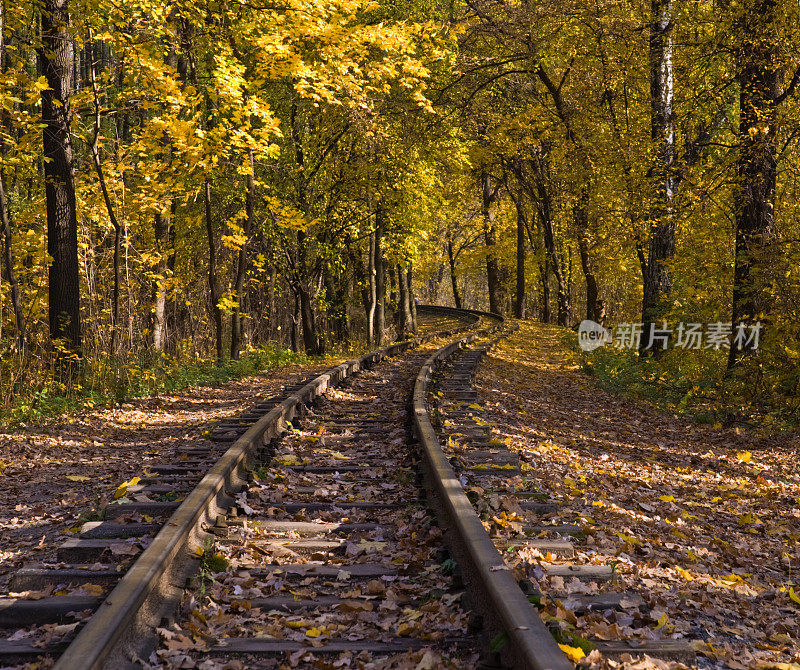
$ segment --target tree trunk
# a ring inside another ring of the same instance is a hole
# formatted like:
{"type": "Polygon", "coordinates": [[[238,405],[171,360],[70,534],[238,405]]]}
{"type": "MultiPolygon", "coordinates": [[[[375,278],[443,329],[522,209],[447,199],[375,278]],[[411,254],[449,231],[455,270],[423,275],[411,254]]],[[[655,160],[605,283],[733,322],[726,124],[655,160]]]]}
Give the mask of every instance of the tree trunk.
{"type": "Polygon", "coordinates": [[[111,351],[112,355],[117,353],[118,348],[119,330],[120,278],[120,264],[121,226],[116,216],[115,210],[111,200],[104,174],[100,152],[101,115],[100,104],[100,97],[97,84],[93,54],[93,36],[90,30],[87,50],[90,55],[88,67],[89,78],[93,94],[94,118],[94,126],[93,139],[91,143],[91,153],[95,170],[100,184],[104,202],[110,221],[114,229],[112,312],[111,351]]]}
{"type": "Polygon", "coordinates": [[[76,203],[73,172],[73,154],[70,132],[70,92],[72,88],[72,44],[68,29],[69,17],[67,0],[44,0],[41,15],[42,44],[38,51],[39,65],[49,87],[41,92],[42,109],[44,170],[48,234],[48,252],[52,260],[49,270],[49,321],[50,337],[53,342],[61,341],[63,346],[58,348],[62,376],[69,378],[74,374],[76,361],[81,354],[81,331],[76,203]]]}
{"type": "Polygon", "coordinates": [[[525,318],[526,281],[525,273],[526,251],[525,226],[525,215],[522,203],[517,211],[517,237],[516,260],[516,289],[514,309],[515,317],[519,319],[525,318]]]}
{"type": "Polygon", "coordinates": [[[302,230],[297,232],[297,273],[296,288],[300,301],[300,313],[302,328],[303,341],[306,353],[313,355],[324,355],[324,342],[318,335],[316,321],[313,309],[311,289],[311,280],[309,276],[306,242],[306,233],[302,230]]]}
{"type": "Polygon", "coordinates": [[[415,334],[418,332],[416,300],[413,291],[413,267],[411,262],[409,262],[409,267],[406,274],[407,289],[411,316],[411,332],[415,334]]]}
{"type": "MultiPolygon", "coordinates": [[[[0,167],[0,225],[2,225],[3,251],[3,263],[5,274],[10,286],[12,307],[14,313],[17,339],[20,354],[25,355],[27,346],[27,325],[21,303],[19,283],[14,267],[11,213],[5,191],[5,171],[0,167]]],[[[5,62],[4,26],[5,10],[4,0],[0,0],[0,72],[5,72],[5,62]]],[[[6,121],[4,112],[0,110],[0,119],[6,121]]],[[[0,143],[0,152],[4,152],[5,147],[0,143]]]]}
{"type": "Polygon", "coordinates": [[[481,173],[482,197],[482,210],[484,229],[484,239],[486,250],[486,258],[487,280],[489,299],[489,311],[498,314],[502,313],[503,307],[501,280],[498,260],[496,255],[497,235],[493,215],[490,210],[491,205],[496,197],[491,188],[491,179],[489,173],[481,173]]]}
{"type": "MultiPolygon", "coordinates": [[[[732,310],[732,322],[735,334],[738,324],[751,326],[767,318],[772,304],[768,276],[775,233],[775,216],[774,211],[777,171],[777,152],[775,142],[777,134],[775,109],[778,101],[781,72],[778,66],[780,55],[775,34],[776,0],[756,0],[737,26],[741,39],[737,66],[740,91],[739,153],[737,159],[737,182],[734,194],[736,218],[735,262],[732,310]]],[[[728,369],[735,367],[747,353],[734,336],[729,352],[728,369]]]]}
{"type": "Polygon", "coordinates": [[[549,272],[549,259],[545,257],[544,262],[539,264],[541,283],[542,281],[542,298],[540,310],[540,318],[543,323],[550,323],[552,318],[551,312],[550,297],[549,272]]]}
{"type": "Polygon", "coordinates": [[[528,226],[524,205],[523,194],[516,192],[509,187],[506,187],[514,202],[517,215],[516,230],[517,234],[516,245],[516,288],[514,306],[514,314],[516,318],[521,319],[525,317],[525,305],[526,283],[525,271],[526,253],[526,233],[528,226]]]}
{"type": "Polygon", "coordinates": [[[375,250],[376,246],[376,235],[377,231],[373,231],[370,235],[370,243],[368,264],[369,284],[369,306],[367,316],[367,329],[368,345],[373,346],[376,340],[375,333],[375,321],[377,305],[377,295],[376,266],[375,262],[376,254],[375,250]]]}
{"type": "Polygon", "coordinates": [[[657,355],[662,349],[650,349],[653,329],[660,314],[663,310],[663,300],[672,290],[672,279],[668,264],[675,251],[675,231],[674,212],[675,178],[674,166],[675,152],[673,100],[674,92],[673,61],[673,0],[651,0],[650,47],[651,134],[655,155],[655,162],[650,171],[651,195],[650,218],[650,241],[643,287],[642,320],[643,324],[640,351],[645,354],[651,351],[657,355]]]}
{"type": "Polygon", "coordinates": [[[374,255],[375,283],[375,321],[376,341],[379,346],[383,344],[385,336],[386,322],[386,313],[385,309],[386,295],[385,285],[386,265],[383,258],[382,245],[382,238],[384,230],[384,210],[380,204],[376,211],[376,221],[374,255]]]}
{"type": "Polygon", "coordinates": [[[399,296],[400,306],[399,304],[400,324],[400,335],[405,339],[414,331],[411,304],[410,289],[407,274],[399,264],[397,269],[399,296]]]}
{"type": "Polygon", "coordinates": [[[456,261],[453,248],[452,240],[448,238],[447,247],[448,259],[451,283],[455,307],[458,309],[462,309],[462,302],[457,283],[456,266],[456,261]]]}
{"type": "Polygon", "coordinates": [[[407,304],[407,299],[404,274],[401,267],[398,264],[395,268],[395,273],[397,277],[398,298],[397,313],[397,329],[398,339],[405,339],[406,332],[410,321],[410,309],[406,310],[407,304]]]}
{"type": "Polygon", "coordinates": [[[354,280],[361,299],[361,304],[366,318],[368,321],[371,303],[370,281],[368,275],[368,269],[365,268],[363,253],[358,249],[356,245],[348,246],[350,261],[354,270],[354,280]]]}
{"type": "Polygon", "coordinates": [[[299,286],[300,306],[300,312],[302,325],[303,339],[304,346],[307,353],[313,355],[324,355],[324,347],[317,335],[311,297],[310,293],[304,285],[299,286]]]}
{"type": "Polygon", "coordinates": [[[238,360],[240,354],[242,330],[242,303],[244,299],[244,281],[246,273],[247,257],[247,246],[254,221],[255,191],[254,158],[251,150],[249,158],[250,162],[250,169],[247,180],[246,207],[246,214],[244,224],[244,242],[238,251],[234,287],[234,295],[235,305],[233,311],[231,325],[231,338],[230,351],[231,359],[238,360]]]}
{"type": "Polygon", "coordinates": [[[575,205],[573,212],[573,218],[575,223],[580,259],[586,285],[586,319],[599,323],[603,310],[599,295],[598,283],[595,275],[594,268],[589,251],[588,228],[588,212],[585,201],[582,197],[575,205]]]}
{"type": "Polygon", "coordinates": [[[291,315],[291,347],[294,352],[300,352],[301,309],[301,305],[299,292],[295,292],[294,297],[294,309],[291,315]]]}
{"type": "Polygon", "coordinates": [[[171,219],[169,212],[164,213],[156,211],[154,218],[154,234],[157,252],[159,256],[156,269],[154,311],[153,336],[153,346],[155,351],[161,352],[165,351],[166,341],[166,315],[168,258],[169,254],[171,219]]]}
{"type": "Polygon", "coordinates": [[[544,237],[545,248],[551,269],[556,279],[557,289],[557,308],[558,314],[557,319],[558,325],[567,327],[571,319],[570,294],[564,274],[564,271],[558,257],[556,246],[552,212],[552,203],[545,184],[541,182],[537,184],[539,200],[539,214],[544,237]]]}
{"type": "MultiPolygon", "coordinates": [[[[19,284],[14,267],[13,254],[13,244],[11,228],[11,217],[5,193],[5,178],[4,171],[0,168],[0,221],[2,225],[3,247],[3,263],[6,277],[10,285],[12,306],[14,314],[19,352],[24,355],[26,351],[27,341],[27,326],[21,303],[19,284]]],[[[2,24],[0,20],[0,32],[2,32],[2,24]]],[[[2,58],[2,49],[0,49],[0,58],[2,58]]]]}
{"type": "Polygon", "coordinates": [[[206,177],[204,192],[205,216],[205,222],[208,246],[208,280],[211,316],[214,325],[216,358],[218,362],[222,362],[224,355],[224,340],[222,311],[219,305],[221,297],[219,293],[219,286],[217,278],[217,262],[212,210],[211,180],[206,177]]]}

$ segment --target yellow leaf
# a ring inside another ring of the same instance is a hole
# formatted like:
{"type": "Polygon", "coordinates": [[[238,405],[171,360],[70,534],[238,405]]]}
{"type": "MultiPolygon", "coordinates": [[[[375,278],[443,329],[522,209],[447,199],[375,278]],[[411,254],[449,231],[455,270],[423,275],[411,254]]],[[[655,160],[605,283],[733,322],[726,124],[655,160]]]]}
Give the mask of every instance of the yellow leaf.
{"type": "Polygon", "coordinates": [[[304,621],[289,621],[291,622],[286,622],[286,625],[290,628],[294,629],[298,629],[303,628],[309,625],[308,622],[304,621]]]}
{"type": "Polygon", "coordinates": [[[793,587],[789,587],[789,596],[792,601],[800,605],[800,596],[794,591],[793,587]]]}
{"type": "Polygon", "coordinates": [[[414,628],[411,624],[404,621],[404,622],[400,624],[397,628],[397,634],[401,637],[407,637],[414,632],[414,628]]]}
{"type": "Polygon", "coordinates": [[[751,512],[751,513],[741,515],[738,519],[738,524],[744,526],[746,525],[761,524],[763,523],[758,517],[751,512]]]}
{"type": "Polygon", "coordinates": [[[81,475],[70,475],[66,476],[66,480],[67,479],[74,482],[80,482],[89,481],[91,478],[87,476],[81,475]]]}
{"type": "Polygon", "coordinates": [[[321,634],[322,636],[322,631],[315,627],[309,629],[305,632],[306,636],[312,638],[316,638],[320,637],[321,634]]]}
{"type": "Polygon", "coordinates": [[[658,620],[658,625],[656,626],[656,630],[660,628],[661,628],[667,624],[669,620],[667,614],[665,613],[664,612],[658,620]]]}
{"type": "Polygon", "coordinates": [[[300,463],[298,457],[292,454],[286,455],[275,459],[278,464],[285,465],[296,465],[300,463]]]}
{"type": "Polygon", "coordinates": [[[739,460],[745,463],[750,463],[752,458],[751,452],[747,451],[743,451],[741,452],[737,452],[736,456],[738,460],[739,460]]]}
{"type": "Polygon", "coordinates": [[[568,477],[563,478],[563,482],[568,488],[573,489],[576,487],[575,482],[572,478],[568,477]]]}
{"type": "Polygon", "coordinates": [[[638,539],[632,536],[621,533],[617,533],[617,536],[621,539],[627,544],[641,546],[642,542],[638,539]]]}
{"type": "Polygon", "coordinates": [[[129,486],[133,486],[138,484],[141,480],[138,476],[134,476],[134,477],[127,481],[119,485],[119,486],[114,493],[113,496],[114,500],[124,497],[126,493],[129,486]]]}
{"type": "Polygon", "coordinates": [[[682,577],[688,581],[693,581],[694,577],[691,573],[679,566],[674,567],[677,573],[682,577]]]}
{"type": "Polygon", "coordinates": [[[574,662],[577,662],[586,656],[584,652],[580,647],[573,647],[569,645],[563,644],[559,644],[560,649],[574,662]]]}
{"type": "Polygon", "coordinates": [[[663,495],[659,497],[660,501],[667,503],[672,502],[676,502],[676,500],[674,496],[670,495],[663,495]]]}
{"type": "Polygon", "coordinates": [[[92,596],[100,596],[104,594],[104,589],[101,585],[91,583],[83,585],[82,589],[92,596]]]}
{"type": "Polygon", "coordinates": [[[334,451],[331,455],[333,459],[338,460],[349,460],[349,457],[345,456],[345,455],[338,451],[334,451]]]}

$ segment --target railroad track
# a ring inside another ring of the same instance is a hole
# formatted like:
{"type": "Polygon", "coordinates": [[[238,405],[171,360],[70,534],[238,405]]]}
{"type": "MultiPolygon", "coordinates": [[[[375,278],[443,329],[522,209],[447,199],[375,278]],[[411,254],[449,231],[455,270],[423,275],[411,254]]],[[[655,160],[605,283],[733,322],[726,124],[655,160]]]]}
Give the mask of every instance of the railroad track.
{"type": "MultiPolygon", "coordinates": [[[[203,527],[213,527],[217,516],[223,513],[234,503],[224,495],[224,489],[233,490],[238,483],[240,465],[230,462],[216,474],[224,486],[195,497],[194,519],[174,516],[210,470],[248,431],[252,433],[243,452],[254,450],[259,441],[274,435],[278,421],[296,410],[288,399],[314,381],[314,377],[289,379],[278,394],[263,399],[242,415],[209,425],[207,442],[199,446],[181,447],[163,456],[164,462],[148,465],[145,475],[122,486],[115,492],[116,500],[105,508],[97,520],[76,523],[80,528],[79,534],[66,540],[57,550],[57,562],[28,564],[12,576],[7,593],[0,596],[0,668],[56,657],[64,651],[75,634],[93,614],[111,601],[107,598],[132,566],[142,573],[140,557],[167,522],[177,529],[169,550],[180,555],[180,548],[197,541],[203,527]]],[[[149,601],[136,603],[139,608],[144,604],[167,612],[181,591],[177,586],[183,577],[195,571],[197,562],[171,561],[176,566],[163,580],[152,574],[139,575],[139,580],[149,584],[149,601]]],[[[478,317],[437,310],[423,311],[420,320],[421,333],[453,332],[475,322],[478,317]]],[[[145,560],[152,566],[170,559],[162,553],[159,557],[151,556],[145,560]]],[[[351,369],[370,362],[369,356],[350,363],[351,369]]],[[[347,375],[350,371],[340,366],[333,375],[347,375]]],[[[128,594],[138,592],[128,584],[128,594]]]]}
{"type": "MultiPolygon", "coordinates": [[[[123,500],[104,521],[85,524],[80,537],[66,541],[59,554],[62,565],[22,569],[11,582],[15,589],[33,591],[36,599],[0,598],[0,627],[17,631],[0,643],[0,666],[60,655],[56,669],[142,667],[144,657],[165,667],[223,667],[276,667],[286,659],[294,667],[319,667],[322,658],[359,667],[376,659],[425,667],[520,668],[566,670],[573,666],[554,641],[573,646],[583,642],[558,621],[544,625],[534,605],[561,595],[539,593],[525,557],[532,552],[553,562],[544,569],[571,579],[607,580],[613,573],[611,566],[569,564],[581,528],[548,524],[555,503],[528,487],[518,457],[495,439],[471,380],[499,325],[496,318],[431,307],[424,311],[429,329],[444,331],[415,342],[399,344],[339,366],[314,379],[298,381],[240,418],[216,426],[212,447],[185,449],[145,479],[127,487],[123,500]],[[32,626],[40,634],[31,645],[22,626],[32,626]],[[160,647],[152,654],[155,627],[160,626],[160,647]],[[456,329],[473,331],[454,339],[456,329]],[[171,618],[182,599],[181,615],[171,618]],[[70,645],[68,635],[80,631],[70,645]]],[[[605,654],[643,653],[690,662],[691,651],[684,643],[640,645],[602,641],[597,645],[605,654]]],[[[636,596],[608,591],[571,602],[571,611],[613,614],[620,602],[636,596]]]]}
{"type": "MultiPolygon", "coordinates": [[[[240,419],[217,426],[212,446],[183,449],[140,481],[130,483],[103,519],[83,525],[80,536],[64,543],[59,552],[60,564],[22,568],[11,580],[11,588],[28,596],[0,599],[0,627],[14,632],[0,642],[0,666],[58,657],[58,668],[124,667],[145,652],[155,626],[166,621],[183,594],[188,576],[209,570],[210,536],[219,536],[219,553],[231,552],[230,565],[234,565],[242,548],[226,534],[252,534],[254,524],[238,520],[237,510],[259,514],[241,491],[248,488],[246,464],[268,447],[329,388],[359,371],[424,342],[398,344],[333,369],[308,383],[299,382],[286,388],[289,397],[266,400],[240,419]]],[[[421,363],[432,350],[431,345],[386,364],[393,370],[364,373],[365,394],[373,399],[372,415],[365,414],[366,403],[355,403],[355,414],[334,406],[320,428],[343,437],[356,436],[355,446],[375,437],[374,452],[348,455],[337,449],[333,460],[357,460],[359,465],[314,466],[277,457],[272,467],[282,467],[305,481],[316,496],[320,475],[330,480],[335,471],[358,482],[372,466],[388,477],[404,467],[407,481],[398,481],[400,496],[388,503],[383,486],[366,490],[378,500],[363,500],[347,509],[348,519],[335,519],[343,510],[335,499],[322,502],[303,498],[303,486],[292,489],[300,498],[267,508],[256,538],[243,543],[260,555],[266,550],[278,566],[288,564],[269,552],[299,558],[300,572],[317,571],[326,579],[324,556],[344,555],[348,566],[336,568],[337,582],[363,583],[374,592],[382,585],[396,607],[419,606],[371,651],[381,656],[425,645],[458,659],[473,658],[481,648],[479,627],[461,602],[458,580],[445,573],[456,568],[448,562],[439,530],[414,491],[413,460],[403,419],[405,399],[421,363]],[[389,546],[405,546],[409,566],[377,568],[372,555],[389,546]],[[387,462],[384,451],[389,435],[396,453],[387,462]],[[434,611],[432,593],[440,597],[446,612],[434,611]],[[304,515],[312,521],[296,521],[299,510],[304,515]],[[444,615],[438,630],[428,629],[444,615]]],[[[457,315],[461,331],[478,321],[477,315],[432,309],[427,311],[430,327],[452,326],[439,337],[453,337],[453,317],[457,315]]],[[[329,639],[337,627],[307,628],[296,651],[305,653],[306,643],[320,636],[329,639]]],[[[312,596],[316,610],[326,604],[339,609],[347,593],[312,596]]],[[[340,640],[340,651],[364,648],[358,634],[348,629],[348,639],[340,640]]],[[[260,604],[296,611],[296,598],[280,603],[281,594],[260,604]]],[[[226,634],[217,653],[242,653],[232,647],[236,638],[226,634]]],[[[262,653],[283,655],[282,641],[262,653]]],[[[278,581],[290,585],[293,577],[287,574],[278,581]]],[[[267,580],[279,574],[266,567],[267,580]]],[[[281,445],[298,437],[293,430],[281,445]]],[[[246,611],[261,610],[250,601],[246,611]]],[[[336,651],[335,642],[323,651],[336,651]]]]}
{"type": "Polygon", "coordinates": [[[597,648],[605,657],[618,659],[627,653],[635,658],[643,655],[695,665],[695,652],[688,640],[585,639],[577,625],[579,620],[604,623],[607,631],[619,631],[634,620],[655,622],[638,593],[618,590],[614,584],[614,566],[606,564],[574,563],[575,547],[586,539],[587,528],[577,525],[552,523],[558,511],[558,503],[528,483],[525,474],[530,465],[520,460],[519,454],[502,441],[493,439],[488,415],[473,387],[473,380],[479,362],[494,342],[485,339],[474,347],[454,355],[440,368],[431,388],[437,434],[449,461],[498,551],[514,571],[516,580],[531,601],[541,608],[560,611],[561,617],[548,619],[548,627],[556,640],[573,649],[575,657],[597,648]],[[538,581],[543,578],[561,577],[562,589],[541,592],[538,581]],[[593,584],[591,589],[581,582],[593,584]]]}

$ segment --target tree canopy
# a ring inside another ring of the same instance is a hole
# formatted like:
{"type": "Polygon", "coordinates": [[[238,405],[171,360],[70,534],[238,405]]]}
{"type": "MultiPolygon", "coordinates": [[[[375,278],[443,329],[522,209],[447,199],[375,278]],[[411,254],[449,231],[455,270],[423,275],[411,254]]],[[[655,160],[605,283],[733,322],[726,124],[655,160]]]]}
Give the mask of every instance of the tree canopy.
{"type": "Polygon", "coordinates": [[[800,300],[798,196],[800,44],[800,4],[794,0],[738,0],[678,2],[483,0],[449,2],[339,0],[207,1],[0,0],[0,196],[2,264],[0,331],[4,402],[32,387],[70,390],[100,370],[209,357],[222,361],[273,342],[316,355],[343,344],[376,343],[414,331],[413,299],[487,309],[574,327],[584,318],[609,327],[641,323],[630,351],[600,351],[586,362],[600,369],[638,365],[655,379],[671,378],[688,399],[723,381],[749,411],[794,417],[800,373],[800,300]],[[678,324],[721,324],[730,337],[721,345],[688,351],[678,324]],[[759,327],[759,348],[736,338],[737,329],[759,327]]]}

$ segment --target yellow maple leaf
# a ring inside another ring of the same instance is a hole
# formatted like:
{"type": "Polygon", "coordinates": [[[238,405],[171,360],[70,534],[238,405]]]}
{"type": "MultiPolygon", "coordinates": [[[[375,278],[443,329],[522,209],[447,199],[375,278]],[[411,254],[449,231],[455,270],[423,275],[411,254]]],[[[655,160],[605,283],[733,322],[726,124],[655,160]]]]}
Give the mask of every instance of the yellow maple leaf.
{"type": "Polygon", "coordinates": [[[575,647],[568,645],[559,643],[559,647],[573,662],[577,662],[586,656],[584,652],[580,647],[575,647]]]}
{"type": "Polygon", "coordinates": [[[800,605],[800,596],[794,591],[793,587],[789,587],[789,596],[792,601],[799,605],[800,605]]]}
{"type": "Polygon", "coordinates": [[[745,463],[750,463],[752,458],[751,452],[747,451],[743,451],[741,452],[737,452],[736,456],[738,460],[739,460],[745,463]]]}
{"type": "Polygon", "coordinates": [[[670,495],[663,495],[659,497],[659,500],[666,503],[672,502],[676,502],[676,500],[674,496],[670,495]]]}
{"type": "Polygon", "coordinates": [[[323,632],[319,629],[315,627],[312,628],[308,629],[305,633],[307,637],[313,638],[317,638],[321,636],[323,632]]]}

